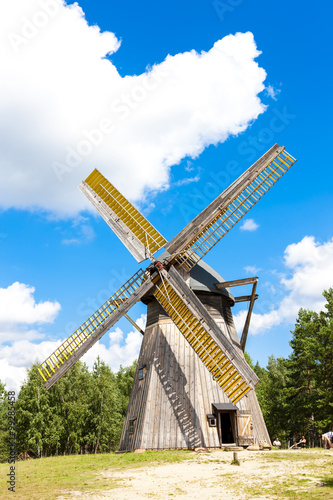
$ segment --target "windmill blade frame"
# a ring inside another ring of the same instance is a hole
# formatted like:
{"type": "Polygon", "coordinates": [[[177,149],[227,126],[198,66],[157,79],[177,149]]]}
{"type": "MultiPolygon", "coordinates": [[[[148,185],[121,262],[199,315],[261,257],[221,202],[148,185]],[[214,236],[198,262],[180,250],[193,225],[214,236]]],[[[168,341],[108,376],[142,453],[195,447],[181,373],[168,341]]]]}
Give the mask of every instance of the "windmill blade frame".
{"type": "Polygon", "coordinates": [[[237,352],[231,342],[223,336],[220,329],[203,305],[193,292],[187,285],[175,268],[171,266],[169,270],[163,267],[159,268],[161,281],[156,283],[155,297],[195,351],[234,404],[258,383],[259,379],[243,358],[237,352]]]}
{"type": "Polygon", "coordinates": [[[139,263],[149,258],[168,242],[156,229],[97,169],[95,169],[78,187],[87,198],[118,237],[139,263]]]}
{"type": "Polygon", "coordinates": [[[116,292],[96,311],[66,340],[44,361],[40,364],[37,370],[44,383],[44,387],[48,389],[68,371],[98,340],[150,290],[154,287],[154,283],[160,276],[156,273],[152,275],[146,271],[140,269],[116,292]]]}
{"type": "Polygon", "coordinates": [[[284,150],[285,148],[275,144],[237,179],[171,240],[165,245],[165,249],[172,255],[169,262],[177,262],[182,265],[188,270],[192,269],[223,237],[263,196],[289,169],[297,160],[284,150]]]}

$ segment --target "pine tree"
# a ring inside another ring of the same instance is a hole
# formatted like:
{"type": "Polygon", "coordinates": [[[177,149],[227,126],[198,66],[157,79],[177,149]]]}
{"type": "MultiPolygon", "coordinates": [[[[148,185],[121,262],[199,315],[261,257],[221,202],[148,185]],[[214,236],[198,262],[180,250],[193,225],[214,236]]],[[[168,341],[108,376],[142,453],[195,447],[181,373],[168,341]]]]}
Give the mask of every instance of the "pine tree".
{"type": "Polygon", "coordinates": [[[298,437],[302,435],[306,435],[315,438],[315,423],[317,410],[316,405],[317,393],[317,389],[315,377],[316,363],[316,354],[318,339],[319,326],[320,326],[318,314],[310,310],[300,309],[290,344],[292,348],[292,352],[288,360],[288,387],[286,391],[290,418],[290,430],[293,435],[298,437]]]}
{"type": "Polygon", "coordinates": [[[119,370],[116,375],[117,385],[119,389],[121,394],[122,414],[125,418],[126,414],[128,405],[132,387],[136,368],[137,364],[137,361],[135,361],[131,366],[124,368],[121,365],[119,370]]]}
{"type": "Polygon", "coordinates": [[[30,454],[34,454],[39,457],[43,455],[48,445],[46,437],[51,426],[52,414],[49,402],[49,395],[44,387],[36,369],[38,365],[34,364],[27,372],[27,379],[21,388],[17,401],[17,408],[16,412],[17,420],[17,431],[19,451],[27,452],[30,454]]]}
{"type": "Polygon", "coordinates": [[[53,429],[48,438],[54,453],[70,454],[79,452],[83,449],[87,442],[87,423],[89,416],[89,411],[91,396],[91,376],[86,365],[79,360],[49,391],[53,417],[52,416],[53,429]]]}
{"type": "Polygon", "coordinates": [[[8,409],[7,392],[5,388],[5,384],[0,381],[0,462],[7,462],[9,455],[9,436],[8,415],[8,409]]]}
{"type": "Polygon", "coordinates": [[[91,397],[89,409],[89,435],[88,440],[91,447],[91,451],[95,453],[100,452],[109,452],[117,448],[119,443],[123,421],[122,410],[122,399],[120,391],[116,383],[116,377],[108,366],[98,357],[94,364],[92,374],[92,378],[91,397]]]}
{"type": "Polygon", "coordinates": [[[287,416],[288,412],[285,394],[285,389],[287,381],[287,371],[286,360],[283,358],[276,358],[272,355],[268,360],[265,384],[262,389],[261,400],[265,400],[264,416],[269,433],[272,436],[279,436],[282,441],[287,439],[286,431],[288,428],[288,420],[287,416]]]}
{"type": "Polygon", "coordinates": [[[322,293],[327,301],[325,307],[326,311],[319,314],[319,326],[317,334],[317,339],[315,353],[316,363],[314,373],[317,389],[316,400],[317,414],[317,425],[319,432],[331,430],[333,425],[333,400],[332,396],[333,390],[333,287],[322,293]]]}

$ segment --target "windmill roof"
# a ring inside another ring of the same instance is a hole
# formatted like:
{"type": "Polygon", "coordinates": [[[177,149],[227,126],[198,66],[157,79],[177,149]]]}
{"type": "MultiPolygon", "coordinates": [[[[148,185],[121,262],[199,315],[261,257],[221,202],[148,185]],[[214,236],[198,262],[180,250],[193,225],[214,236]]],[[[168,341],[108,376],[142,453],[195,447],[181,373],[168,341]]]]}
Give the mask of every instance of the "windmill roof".
{"type": "Polygon", "coordinates": [[[209,265],[202,260],[190,271],[190,288],[193,290],[207,292],[212,292],[217,294],[224,295],[234,302],[234,297],[230,292],[229,288],[223,289],[218,290],[215,286],[216,283],[220,283],[226,280],[222,276],[209,265]]]}
{"type": "MultiPolygon", "coordinates": [[[[199,291],[213,293],[225,296],[234,302],[234,297],[231,292],[229,288],[223,289],[217,289],[215,286],[216,283],[220,283],[226,280],[222,276],[209,265],[205,261],[201,260],[198,264],[195,265],[190,272],[190,288],[195,291],[199,291]]],[[[157,258],[162,261],[171,254],[165,251],[161,255],[157,258]]]]}

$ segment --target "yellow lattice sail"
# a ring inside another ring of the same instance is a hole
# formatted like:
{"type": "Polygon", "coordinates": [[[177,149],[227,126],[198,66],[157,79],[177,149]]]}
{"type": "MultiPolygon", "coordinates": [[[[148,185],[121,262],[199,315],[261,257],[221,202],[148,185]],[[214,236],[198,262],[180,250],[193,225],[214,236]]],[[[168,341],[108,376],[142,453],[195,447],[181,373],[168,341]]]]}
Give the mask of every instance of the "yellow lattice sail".
{"type": "Polygon", "coordinates": [[[224,354],[219,346],[211,336],[203,327],[179,296],[167,282],[163,281],[156,286],[155,297],[185,337],[216,380],[226,393],[233,403],[239,401],[251,388],[228,358],[224,354]]]}
{"type": "Polygon", "coordinates": [[[144,270],[141,269],[136,273],[115,293],[96,311],[40,365],[37,369],[43,381],[47,382],[59,369],[78,349],[82,347],[93,334],[104,322],[108,318],[140,287],[145,280],[144,270]]]}
{"type": "MultiPolygon", "coordinates": [[[[221,207],[205,225],[195,237],[188,242],[176,252],[175,260],[184,266],[187,270],[191,270],[207,253],[211,248],[223,238],[230,230],[264,195],[289,169],[297,160],[284,150],[282,150],[270,163],[263,168],[256,170],[257,174],[255,178],[242,185],[243,189],[224,205],[221,198],[221,207]]],[[[175,251],[170,250],[172,254],[175,251]]]]}
{"type": "Polygon", "coordinates": [[[97,194],[135,236],[149,251],[152,255],[166,244],[166,240],[142,214],[100,173],[96,168],[87,178],[85,182],[90,186],[93,191],[97,194]]]}

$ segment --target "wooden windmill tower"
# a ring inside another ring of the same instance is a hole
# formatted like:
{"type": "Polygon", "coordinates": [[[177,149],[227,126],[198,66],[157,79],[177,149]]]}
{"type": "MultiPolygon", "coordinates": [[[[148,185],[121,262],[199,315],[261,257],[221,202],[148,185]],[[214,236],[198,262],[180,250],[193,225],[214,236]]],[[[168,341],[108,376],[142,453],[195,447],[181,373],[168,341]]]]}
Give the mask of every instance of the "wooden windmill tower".
{"type": "Polygon", "coordinates": [[[125,451],[141,448],[148,449],[219,447],[224,444],[246,445],[262,441],[271,442],[254,391],[259,379],[246,362],[243,354],[254,300],[257,278],[227,282],[201,259],[252,207],[284,174],[297,161],[276,143],[177,235],[168,243],[143,215],[117,191],[115,187],[95,169],[79,187],[139,263],[149,257],[151,263],[145,271],[140,269],[38,367],[38,371],[47,390],[123,316],[140,300],[147,304],[147,321],[119,449],[125,451]],[[230,308],[236,302],[250,300],[249,311],[241,339],[237,336],[230,308]],[[253,283],[252,296],[235,298],[230,292],[230,286],[253,283]],[[163,246],[166,251],[157,259],[153,256],[163,246]]]}

